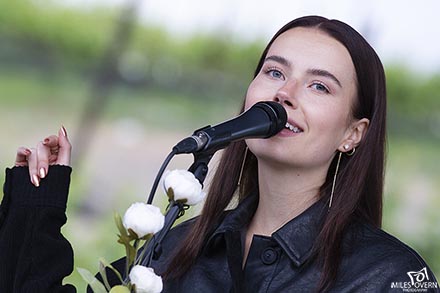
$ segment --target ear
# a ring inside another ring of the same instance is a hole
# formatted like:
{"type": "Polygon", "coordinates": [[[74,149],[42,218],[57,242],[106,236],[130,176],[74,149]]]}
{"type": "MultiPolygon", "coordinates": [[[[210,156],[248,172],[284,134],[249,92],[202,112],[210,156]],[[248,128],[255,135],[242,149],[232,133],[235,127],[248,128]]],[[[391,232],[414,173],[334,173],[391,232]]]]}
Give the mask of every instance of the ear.
{"type": "Polygon", "coordinates": [[[367,130],[369,125],[369,119],[365,118],[362,118],[362,119],[354,121],[349,127],[346,134],[344,139],[338,149],[341,152],[348,152],[359,145],[367,130]]]}

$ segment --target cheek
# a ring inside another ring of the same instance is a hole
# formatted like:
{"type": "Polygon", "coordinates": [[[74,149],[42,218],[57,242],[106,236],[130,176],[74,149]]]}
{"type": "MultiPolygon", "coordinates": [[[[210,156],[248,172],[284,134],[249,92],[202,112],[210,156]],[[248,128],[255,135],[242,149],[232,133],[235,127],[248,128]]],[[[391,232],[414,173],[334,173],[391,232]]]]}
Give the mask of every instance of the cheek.
{"type": "Polygon", "coordinates": [[[330,144],[332,146],[329,148],[337,148],[342,140],[348,127],[348,120],[347,113],[345,107],[332,107],[328,108],[318,107],[314,107],[315,111],[310,111],[305,114],[309,121],[314,121],[314,127],[317,133],[326,144],[330,144]]]}
{"type": "Polygon", "coordinates": [[[246,93],[245,106],[245,110],[246,110],[251,107],[251,106],[257,102],[256,93],[259,91],[256,91],[256,87],[255,82],[254,80],[249,86],[247,91],[246,93]]]}
{"type": "Polygon", "coordinates": [[[342,128],[344,125],[343,121],[346,121],[343,117],[343,113],[341,113],[337,111],[326,110],[324,111],[318,111],[314,113],[309,113],[314,117],[310,119],[312,120],[313,119],[316,123],[317,127],[322,131],[326,130],[330,133],[342,128]]]}
{"type": "Polygon", "coordinates": [[[261,101],[265,101],[272,100],[273,96],[272,91],[268,86],[263,86],[262,82],[260,81],[258,77],[252,81],[249,86],[246,95],[245,105],[245,109],[249,108],[256,103],[261,101]]]}

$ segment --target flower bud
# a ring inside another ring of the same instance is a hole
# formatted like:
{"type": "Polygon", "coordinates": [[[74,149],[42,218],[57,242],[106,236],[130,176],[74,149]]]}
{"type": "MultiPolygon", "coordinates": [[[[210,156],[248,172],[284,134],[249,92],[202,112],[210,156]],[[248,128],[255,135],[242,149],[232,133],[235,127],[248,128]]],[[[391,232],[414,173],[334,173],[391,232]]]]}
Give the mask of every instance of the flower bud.
{"type": "Polygon", "coordinates": [[[129,276],[131,282],[135,287],[137,293],[158,293],[162,291],[163,287],[162,278],[154,273],[154,271],[152,268],[148,268],[140,265],[135,265],[131,270],[129,276]]]}
{"type": "Polygon", "coordinates": [[[172,171],[168,171],[164,174],[164,178],[163,185],[166,193],[170,196],[176,201],[180,201],[189,205],[195,205],[204,199],[206,194],[202,191],[202,186],[193,173],[185,170],[174,170],[172,171]]]}
{"type": "Polygon", "coordinates": [[[158,207],[140,202],[132,204],[127,210],[123,218],[123,224],[126,229],[131,229],[139,237],[137,238],[141,238],[148,234],[153,234],[157,232],[163,228],[164,224],[164,217],[163,215],[158,207]]]}

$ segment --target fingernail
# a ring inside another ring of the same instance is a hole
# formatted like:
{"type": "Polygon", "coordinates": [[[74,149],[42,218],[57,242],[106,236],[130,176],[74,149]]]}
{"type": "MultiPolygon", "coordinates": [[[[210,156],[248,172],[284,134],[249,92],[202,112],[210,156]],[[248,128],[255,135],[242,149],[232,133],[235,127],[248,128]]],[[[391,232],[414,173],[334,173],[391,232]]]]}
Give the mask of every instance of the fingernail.
{"type": "Polygon", "coordinates": [[[49,138],[45,138],[43,142],[43,144],[46,144],[50,141],[49,138]]]}
{"type": "Polygon", "coordinates": [[[62,126],[61,129],[61,131],[64,137],[67,137],[67,132],[64,126],[62,126]]]}
{"type": "Polygon", "coordinates": [[[39,179],[37,175],[35,174],[33,175],[32,176],[33,181],[32,179],[33,184],[37,187],[39,187],[39,179]]]}
{"type": "Polygon", "coordinates": [[[44,168],[42,168],[44,167],[40,168],[39,172],[40,176],[40,178],[44,178],[46,176],[46,172],[44,168]]]}

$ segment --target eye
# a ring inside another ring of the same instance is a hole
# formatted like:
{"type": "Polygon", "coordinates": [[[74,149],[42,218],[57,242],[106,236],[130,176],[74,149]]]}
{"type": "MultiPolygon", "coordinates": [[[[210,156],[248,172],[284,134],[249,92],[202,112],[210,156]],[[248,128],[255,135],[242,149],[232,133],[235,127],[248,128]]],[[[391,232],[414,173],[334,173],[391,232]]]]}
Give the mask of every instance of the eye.
{"type": "Polygon", "coordinates": [[[283,76],[281,72],[277,70],[271,70],[269,71],[269,75],[270,75],[275,78],[282,78],[283,76]]]}
{"type": "Polygon", "coordinates": [[[315,82],[310,86],[314,89],[320,92],[326,93],[330,93],[329,89],[323,84],[319,82],[315,82]]]}
{"type": "Polygon", "coordinates": [[[269,75],[272,78],[276,79],[280,79],[284,80],[284,76],[282,72],[279,70],[275,68],[269,68],[265,70],[265,73],[269,75]]]}

